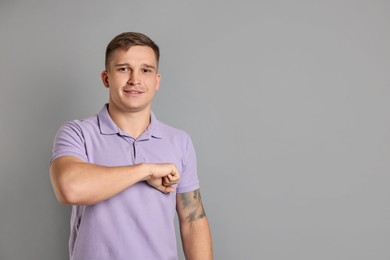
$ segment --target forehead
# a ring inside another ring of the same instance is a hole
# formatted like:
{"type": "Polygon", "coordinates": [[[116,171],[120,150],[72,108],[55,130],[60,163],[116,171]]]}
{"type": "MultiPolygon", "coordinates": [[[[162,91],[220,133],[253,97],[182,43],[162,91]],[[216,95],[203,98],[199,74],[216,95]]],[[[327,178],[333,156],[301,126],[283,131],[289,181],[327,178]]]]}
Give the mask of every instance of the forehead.
{"type": "Polygon", "coordinates": [[[135,64],[139,63],[148,64],[155,66],[157,65],[157,62],[155,54],[152,48],[147,46],[133,46],[127,49],[120,48],[122,49],[116,49],[112,54],[110,58],[110,64],[123,63],[135,64]]]}

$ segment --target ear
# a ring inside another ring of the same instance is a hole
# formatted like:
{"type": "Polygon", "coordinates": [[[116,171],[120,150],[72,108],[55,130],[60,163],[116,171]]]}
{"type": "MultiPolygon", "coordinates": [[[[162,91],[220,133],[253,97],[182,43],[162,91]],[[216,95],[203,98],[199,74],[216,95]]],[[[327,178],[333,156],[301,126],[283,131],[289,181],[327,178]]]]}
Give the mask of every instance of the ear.
{"type": "Polygon", "coordinates": [[[109,88],[108,75],[108,74],[107,70],[104,70],[103,72],[102,70],[101,77],[103,85],[107,88],[109,88]]]}
{"type": "Polygon", "coordinates": [[[158,91],[160,87],[160,85],[161,75],[158,73],[157,72],[156,79],[156,83],[155,90],[158,91]]]}

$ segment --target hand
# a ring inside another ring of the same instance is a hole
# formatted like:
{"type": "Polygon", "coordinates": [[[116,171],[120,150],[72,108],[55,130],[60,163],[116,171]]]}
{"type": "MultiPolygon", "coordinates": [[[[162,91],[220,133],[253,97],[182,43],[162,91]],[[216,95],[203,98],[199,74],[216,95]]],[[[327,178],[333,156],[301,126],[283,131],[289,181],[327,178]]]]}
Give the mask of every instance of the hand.
{"type": "Polygon", "coordinates": [[[150,173],[150,175],[146,180],[147,183],[151,186],[160,191],[164,193],[172,192],[176,191],[174,187],[172,187],[173,185],[178,183],[180,179],[180,175],[175,165],[176,164],[171,164],[167,163],[165,164],[148,164],[147,166],[150,173]]]}

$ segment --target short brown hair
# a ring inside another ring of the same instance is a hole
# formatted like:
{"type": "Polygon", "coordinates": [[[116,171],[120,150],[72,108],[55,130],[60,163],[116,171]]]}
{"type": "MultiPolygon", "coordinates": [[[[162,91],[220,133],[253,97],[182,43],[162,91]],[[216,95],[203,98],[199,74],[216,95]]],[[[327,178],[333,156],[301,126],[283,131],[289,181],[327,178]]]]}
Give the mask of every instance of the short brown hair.
{"type": "Polygon", "coordinates": [[[112,39],[108,45],[106,49],[105,62],[105,66],[107,70],[108,68],[109,60],[111,57],[114,51],[118,49],[124,49],[126,50],[134,46],[147,46],[153,49],[156,59],[157,63],[157,67],[158,65],[160,56],[159,47],[147,36],[141,33],[135,32],[123,32],[112,39]]]}

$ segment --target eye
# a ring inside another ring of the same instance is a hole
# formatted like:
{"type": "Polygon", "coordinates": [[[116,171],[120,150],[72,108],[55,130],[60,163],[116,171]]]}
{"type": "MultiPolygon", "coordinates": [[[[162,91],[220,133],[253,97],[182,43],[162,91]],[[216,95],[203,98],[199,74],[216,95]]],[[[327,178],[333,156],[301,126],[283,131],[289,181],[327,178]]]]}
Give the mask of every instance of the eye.
{"type": "Polygon", "coordinates": [[[142,70],[143,73],[148,73],[152,72],[152,70],[147,68],[145,68],[143,69],[142,70]]]}
{"type": "Polygon", "coordinates": [[[118,71],[123,72],[128,72],[130,69],[127,67],[120,67],[119,66],[118,71]]]}

